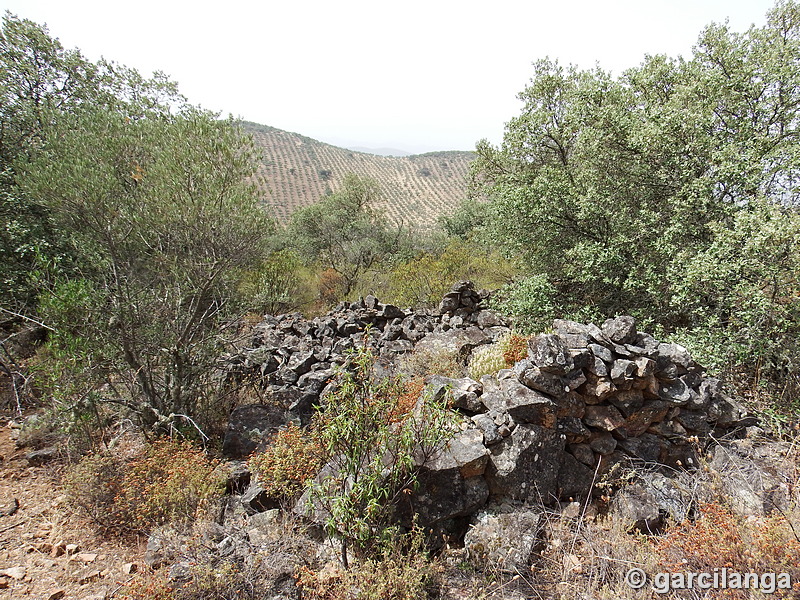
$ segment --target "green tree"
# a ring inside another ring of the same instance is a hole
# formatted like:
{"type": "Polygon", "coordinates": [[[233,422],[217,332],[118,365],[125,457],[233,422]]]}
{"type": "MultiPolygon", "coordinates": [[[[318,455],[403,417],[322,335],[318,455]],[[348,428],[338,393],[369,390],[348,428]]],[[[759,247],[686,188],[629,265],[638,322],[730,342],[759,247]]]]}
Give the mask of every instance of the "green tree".
{"type": "Polygon", "coordinates": [[[328,462],[311,484],[306,499],[324,517],[327,532],[341,541],[341,554],[344,567],[348,566],[348,547],[362,555],[378,556],[394,542],[399,530],[397,523],[397,506],[404,495],[413,491],[420,468],[452,437],[455,427],[444,402],[437,402],[426,396],[404,392],[402,381],[386,379],[378,381],[373,372],[375,357],[368,348],[359,348],[350,358],[349,369],[340,373],[338,389],[326,399],[326,406],[320,415],[318,436],[328,462]]]}
{"type": "Polygon", "coordinates": [[[796,315],[795,309],[777,306],[770,298],[797,298],[796,278],[787,274],[795,267],[784,260],[777,294],[762,294],[758,289],[774,279],[772,262],[785,244],[772,245],[776,237],[761,229],[754,237],[765,245],[748,247],[748,265],[734,268],[725,252],[734,252],[747,224],[770,213],[765,225],[775,231],[796,224],[800,147],[800,4],[782,0],[770,11],[766,25],[735,34],[727,24],[709,26],[701,34],[693,55],[685,60],[652,55],[616,79],[598,68],[586,71],[547,60],[537,61],[531,82],[519,96],[525,104],[522,113],[509,122],[501,146],[480,142],[473,173],[473,190],[491,199],[495,216],[490,225],[499,248],[523,260],[538,291],[548,290],[542,302],[561,313],[595,319],[626,312],[670,330],[721,326],[731,339],[742,339],[743,332],[764,338],[789,336],[797,324],[787,318],[730,319],[737,306],[732,297],[745,293],[739,284],[736,292],[706,284],[720,280],[712,265],[731,272],[747,271],[748,293],[773,305],[756,309],[751,314],[796,315]],[[784,211],[764,213],[764,203],[782,206],[784,211]]]}
{"type": "Polygon", "coordinates": [[[57,40],[50,37],[45,27],[6,12],[0,34],[0,219],[4,224],[0,231],[0,306],[29,312],[35,309],[37,282],[30,274],[46,267],[49,272],[67,273],[74,265],[76,257],[70,254],[63,232],[53,225],[46,207],[20,190],[16,179],[19,166],[37,155],[50,135],[59,116],[88,105],[125,108],[128,115],[167,114],[172,106],[180,106],[184,100],[177,94],[176,86],[159,73],[147,81],[135,71],[104,61],[95,64],[84,58],[78,50],[65,50],[57,40]]]}
{"type": "MultiPolygon", "coordinates": [[[[120,109],[84,107],[70,115],[59,115],[54,134],[49,136],[37,157],[21,166],[20,184],[24,192],[44,205],[59,228],[68,233],[73,252],[81,258],[82,274],[93,302],[81,306],[92,315],[76,335],[88,341],[93,359],[107,359],[109,368],[128,385],[129,394],[120,396],[151,427],[175,414],[191,415],[204,397],[217,351],[220,328],[238,308],[234,289],[243,269],[253,269],[264,255],[264,240],[271,231],[271,222],[260,206],[252,178],[256,164],[254,147],[233,124],[198,109],[184,108],[177,116],[128,114],[120,109]]],[[[56,329],[69,327],[56,314],[52,315],[56,329]]],[[[58,296],[63,284],[52,290],[58,296]]]]}
{"type": "Polygon", "coordinates": [[[352,291],[360,276],[379,262],[397,251],[404,236],[402,228],[392,226],[373,208],[380,196],[379,185],[373,180],[352,175],[346,176],[340,189],[315,204],[294,213],[289,229],[289,239],[307,259],[318,261],[323,268],[333,269],[341,278],[341,295],[346,296],[352,291]]]}

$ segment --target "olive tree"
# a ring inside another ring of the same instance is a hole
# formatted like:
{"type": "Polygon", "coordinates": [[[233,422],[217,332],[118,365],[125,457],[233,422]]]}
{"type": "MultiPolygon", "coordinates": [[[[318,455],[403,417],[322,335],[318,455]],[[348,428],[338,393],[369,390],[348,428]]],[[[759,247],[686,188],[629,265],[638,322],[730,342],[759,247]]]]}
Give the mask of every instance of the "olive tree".
{"type": "Polygon", "coordinates": [[[390,226],[374,207],[380,196],[379,186],[374,180],[351,175],[345,177],[341,189],[323,198],[319,202],[294,213],[289,229],[290,240],[307,259],[318,261],[323,268],[333,269],[341,278],[341,293],[344,297],[351,292],[361,275],[381,260],[397,251],[404,234],[402,228],[390,226]]]}
{"type": "MultiPolygon", "coordinates": [[[[175,414],[190,415],[202,399],[218,348],[216,342],[226,319],[238,309],[234,289],[241,272],[256,265],[263,255],[265,239],[272,225],[259,203],[252,178],[256,162],[254,145],[232,124],[198,109],[184,108],[177,116],[132,114],[120,109],[87,107],[61,116],[37,157],[21,166],[20,183],[25,193],[45,205],[58,227],[68,235],[74,252],[82,258],[81,281],[86,292],[73,298],[88,317],[75,335],[89,341],[95,358],[107,360],[111,372],[129,388],[120,398],[140,415],[145,424],[152,427],[175,414]]],[[[54,287],[54,296],[75,289],[75,277],[54,287]]],[[[56,313],[54,326],[68,328],[69,323],[59,323],[56,313]]]]}

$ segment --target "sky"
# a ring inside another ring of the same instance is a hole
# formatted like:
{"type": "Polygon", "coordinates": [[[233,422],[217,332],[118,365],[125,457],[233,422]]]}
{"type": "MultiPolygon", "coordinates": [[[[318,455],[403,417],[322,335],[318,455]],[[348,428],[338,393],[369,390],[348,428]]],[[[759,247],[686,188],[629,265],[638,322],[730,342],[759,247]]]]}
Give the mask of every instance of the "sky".
{"type": "Polygon", "coordinates": [[[532,62],[545,57],[584,68],[600,67],[615,74],[641,63],[646,54],[689,55],[704,26],[728,19],[733,30],[744,32],[752,25],[762,26],[775,0],[460,0],[281,0],[198,2],[141,0],[125,3],[108,0],[0,0],[1,9],[44,25],[67,48],[79,48],[88,59],[98,60],[101,56],[149,74],[158,69],[169,75],[193,104],[345,147],[391,148],[412,152],[473,149],[479,139],[501,142],[505,123],[520,112],[522,105],[517,96],[532,78],[532,62]]]}

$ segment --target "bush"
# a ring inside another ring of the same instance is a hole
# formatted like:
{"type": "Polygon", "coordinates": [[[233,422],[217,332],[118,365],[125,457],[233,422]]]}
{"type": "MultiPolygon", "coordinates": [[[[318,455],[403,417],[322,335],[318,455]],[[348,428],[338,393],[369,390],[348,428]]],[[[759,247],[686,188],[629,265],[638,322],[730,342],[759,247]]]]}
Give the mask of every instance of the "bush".
{"type": "Polygon", "coordinates": [[[528,338],[515,333],[508,333],[499,337],[495,343],[477,348],[473,353],[469,363],[468,374],[472,379],[479,380],[482,375],[493,374],[502,369],[512,367],[519,361],[527,357],[528,351],[527,343],[528,338]]]}
{"type": "Polygon", "coordinates": [[[221,496],[224,489],[224,480],[217,461],[209,460],[202,451],[186,443],[164,440],[154,442],[130,462],[112,454],[96,454],[87,456],[68,471],[64,480],[65,491],[72,503],[102,527],[117,532],[129,531],[146,532],[155,526],[167,524],[187,525],[209,501],[221,496]]]}
{"type": "Polygon", "coordinates": [[[213,567],[208,564],[191,565],[192,580],[182,585],[167,581],[165,576],[148,573],[134,579],[123,586],[119,597],[123,600],[259,600],[272,597],[274,579],[264,575],[261,563],[251,568],[229,562],[225,562],[213,567]]]}
{"type": "Polygon", "coordinates": [[[445,405],[423,396],[420,402],[410,397],[414,390],[405,387],[400,379],[375,380],[372,370],[375,358],[367,348],[361,348],[350,356],[350,369],[341,373],[336,391],[326,398],[327,405],[321,417],[320,436],[325,456],[331,457],[320,477],[313,481],[309,497],[313,509],[324,516],[327,533],[342,542],[342,562],[346,568],[348,564],[347,550],[351,548],[360,556],[373,557],[380,554],[398,533],[395,517],[398,500],[415,487],[418,467],[452,434],[450,427],[450,414],[445,405]]]}
{"type": "Polygon", "coordinates": [[[302,590],[304,597],[315,600],[419,600],[438,596],[442,571],[441,565],[429,559],[423,551],[424,537],[421,531],[416,530],[394,542],[391,548],[387,548],[378,558],[366,560],[350,571],[335,569],[325,569],[315,572],[307,568],[301,569],[298,574],[298,585],[302,590]]]}
{"type": "Polygon", "coordinates": [[[323,462],[322,448],[318,437],[315,433],[302,430],[295,423],[290,423],[278,433],[267,450],[252,457],[249,462],[251,468],[266,492],[277,499],[287,502],[297,498],[308,480],[317,474],[323,462]]]}
{"type": "Polygon", "coordinates": [[[545,275],[532,275],[501,287],[492,297],[490,303],[491,308],[513,319],[515,329],[527,333],[532,333],[546,329],[552,325],[552,321],[556,314],[556,290],[550,283],[545,275]]]}
{"type": "MultiPolygon", "coordinates": [[[[712,572],[716,569],[726,568],[739,573],[789,573],[796,586],[791,591],[777,590],[774,597],[796,597],[798,577],[800,573],[800,542],[790,520],[798,515],[775,514],[758,519],[746,519],[739,517],[720,503],[708,503],[701,506],[701,517],[695,521],[683,523],[672,528],[657,544],[657,550],[661,560],[661,565],[665,570],[678,571],[712,572]]],[[[751,597],[744,591],[730,590],[727,597],[744,598],[751,597]]]]}
{"type": "Polygon", "coordinates": [[[498,254],[474,243],[458,239],[451,239],[445,248],[429,252],[423,252],[411,259],[397,265],[388,272],[385,299],[400,306],[423,307],[433,307],[438,305],[444,295],[449,292],[453,282],[463,280],[473,280],[478,287],[494,288],[508,282],[514,271],[513,265],[498,254]]]}

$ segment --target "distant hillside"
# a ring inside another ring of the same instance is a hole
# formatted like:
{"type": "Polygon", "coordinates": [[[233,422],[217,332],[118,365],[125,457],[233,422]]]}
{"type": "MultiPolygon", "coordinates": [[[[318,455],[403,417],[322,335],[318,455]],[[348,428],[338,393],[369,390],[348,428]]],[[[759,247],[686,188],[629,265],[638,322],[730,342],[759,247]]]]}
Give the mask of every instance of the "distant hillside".
{"type": "Polygon", "coordinates": [[[466,196],[466,181],[469,164],[474,157],[474,153],[459,151],[438,152],[402,157],[388,157],[359,152],[330,145],[293,133],[245,121],[242,125],[254,138],[263,151],[264,161],[258,173],[263,179],[265,199],[280,221],[285,222],[296,209],[315,203],[328,192],[337,190],[346,174],[352,173],[373,178],[380,183],[385,201],[381,207],[393,220],[426,228],[434,223],[437,216],[455,208],[466,196]]]}

